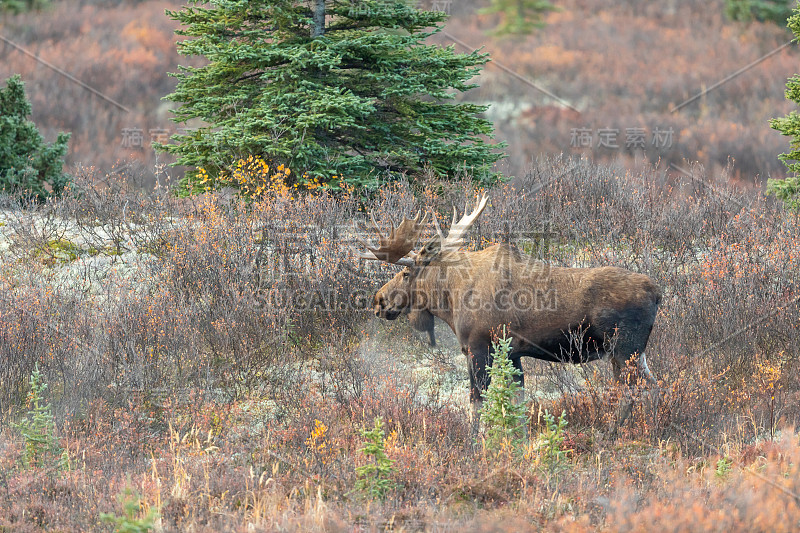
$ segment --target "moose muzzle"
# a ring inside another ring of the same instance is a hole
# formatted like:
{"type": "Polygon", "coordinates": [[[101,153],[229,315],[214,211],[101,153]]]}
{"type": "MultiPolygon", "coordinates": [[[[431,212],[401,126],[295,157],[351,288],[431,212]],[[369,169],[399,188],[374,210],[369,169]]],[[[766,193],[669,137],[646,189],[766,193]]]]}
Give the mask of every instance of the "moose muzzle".
{"type": "Polygon", "coordinates": [[[387,308],[386,301],[382,296],[376,294],[374,302],[374,312],[377,317],[389,320],[394,320],[401,314],[401,310],[397,309],[387,308]]]}

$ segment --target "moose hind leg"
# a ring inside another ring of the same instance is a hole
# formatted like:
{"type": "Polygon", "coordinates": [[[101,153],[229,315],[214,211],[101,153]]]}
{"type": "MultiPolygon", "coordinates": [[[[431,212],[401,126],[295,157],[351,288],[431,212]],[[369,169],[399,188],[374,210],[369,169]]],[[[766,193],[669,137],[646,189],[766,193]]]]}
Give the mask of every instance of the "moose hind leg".
{"type": "Polygon", "coordinates": [[[626,390],[620,393],[619,402],[616,409],[615,418],[611,432],[611,437],[616,438],[619,430],[625,423],[630,416],[633,406],[634,400],[630,390],[626,390]]]}
{"type": "Polygon", "coordinates": [[[660,398],[660,392],[656,380],[653,376],[647,364],[645,351],[638,355],[634,354],[633,357],[637,357],[636,368],[631,372],[625,372],[625,363],[612,358],[612,363],[617,384],[621,389],[612,435],[616,435],[619,428],[623,425],[631,415],[636,397],[635,390],[640,375],[652,388],[646,395],[647,399],[651,401],[655,413],[658,408],[658,402],[660,398]]]}
{"type": "Polygon", "coordinates": [[[648,382],[656,385],[657,381],[652,374],[647,364],[645,351],[640,354],[638,361],[638,369],[641,374],[648,382]]]}
{"type": "Polygon", "coordinates": [[[612,356],[611,361],[614,380],[616,384],[620,384],[622,380],[622,365],[617,359],[612,356]]]}
{"type": "Polygon", "coordinates": [[[645,352],[642,352],[639,359],[639,371],[650,385],[650,389],[645,393],[645,396],[648,401],[647,411],[651,412],[654,423],[656,421],[661,397],[661,390],[657,381],[652,374],[647,364],[645,352]]]}
{"type": "Polygon", "coordinates": [[[633,406],[633,396],[631,392],[631,379],[635,380],[635,372],[632,376],[627,365],[629,357],[620,357],[617,353],[613,353],[611,357],[611,361],[614,378],[614,392],[619,395],[614,415],[610,434],[611,438],[616,438],[619,430],[625,423],[631,414],[633,406]]]}

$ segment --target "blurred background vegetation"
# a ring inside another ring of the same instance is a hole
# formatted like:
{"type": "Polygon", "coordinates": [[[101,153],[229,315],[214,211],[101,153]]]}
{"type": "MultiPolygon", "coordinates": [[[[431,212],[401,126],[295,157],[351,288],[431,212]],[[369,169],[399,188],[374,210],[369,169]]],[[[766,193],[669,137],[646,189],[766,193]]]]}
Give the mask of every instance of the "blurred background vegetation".
{"type": "MultiPolygon", "coordinates": [[[[468,52],[483,46],[494,61],[535,83],[535,87],[489,63],[476,80],[479,86],[456,99],[490,106],[484,115],[495,125],[498,141],[508,141],[508,156],[498,169],[507,175],[522,176],[537,155],[566,153],[633,167],[647,161],[665,169],[697,160],[713,175],[733,161],[732,180],[761,187],[767,177],[786,177],[786,169],[776,156],[786,151],[787,140],[767,125],[770,118],[785,115],[793,106],[784,99],[784,81],[797,71],[796,51],[790,46],[683,107],[676,107],[792,39],[786,26],[758,13],[765,2],[748,3],[749,11],[733,1],[672,0],[654,3],[566,0],[540,15],[544,27],[526,36],[494,37],[489,33],[501,23],[503,14],[481,14],[485,1],[436,2],[451,13],[444,32],[431,38],[431,42],[452,45],[457,38],[457,51],[468,52]],[[625,143],[627,130],[644,132],[644,145],[625,143]],[[602,142],[600,130],[617,130],[616,143],[602,142]],[[655,133],[672,129],[671,142],[653,142],[655,133]],[[588,146],[574,140],[579,128],[592,134],[588,146]],[[535,88],[542,87],[560,99],[555,100],[535,88]]],[[[175,90],[176,79],[167,76],[181,64],[200,64],[203,59],[178,57],[175,45],[177,23],[163,14],[182,5],[177,1],[76,0],[39,3],[34,11],[7,10],[0,18],[0,35],[65,71],[120,104],[125,110],[96,96],[5,42],[0,42],[0,80],[21,73],[33,107],[32,119],[51,143],[60,131],[71,133],[67,165],[83,164],[107,169],[137,160],[150,169],[172,161],[168,154],[157,154],[151,146],[178,132],[168,109],[175,105],[161,99],[175,90]]]]}

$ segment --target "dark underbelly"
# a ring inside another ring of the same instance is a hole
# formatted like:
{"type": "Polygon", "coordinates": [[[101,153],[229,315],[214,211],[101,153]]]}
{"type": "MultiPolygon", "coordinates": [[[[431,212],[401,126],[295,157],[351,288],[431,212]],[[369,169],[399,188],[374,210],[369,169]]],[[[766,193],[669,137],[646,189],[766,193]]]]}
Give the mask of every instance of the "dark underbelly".
{"type": "Polygon", "coordinates": [[[530,357],[546,361],[572,363],[576,364],[588,362],[600,359],[605,355],[602,342],[590,337],[578,342],[565,338],[546,340],[539,343],[529,342],[511,353],[511,358],[530,357]]]}

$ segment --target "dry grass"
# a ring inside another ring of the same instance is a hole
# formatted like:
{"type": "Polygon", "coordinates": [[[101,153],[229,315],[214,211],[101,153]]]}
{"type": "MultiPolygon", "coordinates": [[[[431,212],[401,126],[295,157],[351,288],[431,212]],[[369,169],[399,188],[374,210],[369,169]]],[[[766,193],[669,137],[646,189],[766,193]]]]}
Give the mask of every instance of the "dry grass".
{"type": "MultiPolygon", "coordinates": [[[[100,513],[124,514],[116,497],[130,487],[140,495],[139,514],[158,509],[158,531],[588,531],[796,531],[800,523],[800,472],[798,347],[793,334],[800,319],[798,219],[756,193],[737,190],[732,181],[785,173],[776,157],[787,145],[765,122],[788,111],[783,92],[784,79],[797,71],[789,49],[676,113],[672,107],[790,39],[784,29],[757,23],[744,27],[724,21],[720,1],[624,2],[566,1],[549,17],[547,30],[520,42],[488,42],[495,58],[574,104],[580,113],[557,108],[529,88],[488,68],[470,99],[510,103],[494,118],[501,138],[511,139],[509,170],[517,179],[490,191],[491,205],[470,233],[472,248],[508,239],[552,264],[575,266],[615,265],[650,274],[664,288],[664,297],[648,350],[648,360],[662,387],[657,401],[643,397],[617,439],[609,438],[609,422],[617,397],[603,362],[569,369],[526,361],[532,434],[539,430],[540,411],[567,412],[567,463],[551,469],[532,446],[520,460],[498,464],[469,438],[465,368],[441,324],[436,327],[443,349],[429,351],[404,322],[380,323],[365,309],[372,294],[396,269],[356,261],[350,250],[353,219],[364,218],[360,197],[315,191],[300,198],[278,186],[250,205],[212,195],[179,201],[152,181],[166,179],[149,145],[150,129],[173,128],[159,99],[175,87],[166,72],[176,70],[173,25],[162,13],[176,2],[55,2],[51,11],[5,18],[3,34],[132,109],[123,114],[13,50],[0,67],[0,80],[18,71],[28,83],[35,119],[49,137],[62,130],[72,131],[70,162],[91,161],[101,169],[132,160],[118,171],[79,169],[71,193],[46,205],[24,206],[2,199],[0,252],[0,531],[109,531],[100,513]],[[25,410],[28,377],[37,363],[46,376],[68,467],[22,468],[23,443],[13,425],[25,410]],[[387,422],[386,454],[395,461],[397,487],[384,502],[369,501],[353,490],[362,457],[359,432],[378,415],[387,422]],[[676,142],[666,150],[648,144],[645,151],[569,148],[571,129],[620,128],[636,127],[674,129],[676,142]],[[527,161],[531,154],[565,152],[626,164],[631,170],[562,157],[527,161]],[[121,146],[123,128],[141,128],[145,138],[144,149],[121,146]],[[698,159],[690,177],[660,169],[698,159]]],[[[474,197],[468,180],[445,183],[421,179],[383,188],[371,204],[380,220],[430,206],[446,224],[451,207],[474,197]]],[[[474,15],[475,1],[455,3],[447,31],[479,47],[492,20],[474,15]]]]}
{"type": "MultiPolygon", "coordinates": [[[[567,464],[551,469],[533,447],[520,460],[498,464],[469,438],[466,374],[440,323],[437,332],[446,348],[431,353],[404,323],[377,322],[363,305],[394,268],[357,262],[349,250],[353,218],[361,217],[358,198],[317,193],[296,200],[282,189],[248,205],[210,195],[181,201],[159,189],[147,192],[129,184],[137,175],[105,176],[87,171],[65,198],[40,206],[5,208],[0,359],[0,526],[16,531],[109,529],[98,520],[101,512],[123,513],[116,497],[130,486],[141,495],[140,510],[160,509],[160,531],[295,531],[382,530],[413,531],[626,530],[791,530],[798,525],[798,412],[797,347],[791,334],[798,319],[796,218],[761,197],[737,192],[718,179],[712,189],[699,181],[671,182],[652,169],[633,174],[576,160],[541,160],[527,177],[490,191],[491,205],[472,233],[470,247],[510,238],[533,253],[560,265],[619,265],[653,275],[665,293],[647,355],[663,391],[657,403],[643,398],[617,440],[609,438],[608,423],[616,401],[604,362],[568,370],[530,362],[531,432],[538,432],[538,410],[567,411],[567,464]],[[27,377],[36,362],[48,378],[61,446],[68,450],[70,469],[22,468],[20,437],[10,424],[22,412],[27,377]],[[370,502],[355,491],[356,467],[364,463],[358,429],[371,426],[376,415],[387,421],[386,450],[397,468],[397,487],[385,502],[370,502]]],[[[467,181],[447,187],[425,180],[384,189],[374,203],[379,215],[410,213],[423,203],[447,219],[449,207],[473,194],[467,181]]]]}

